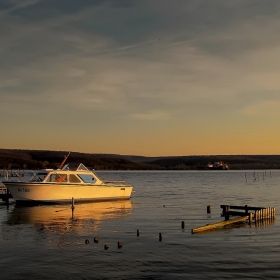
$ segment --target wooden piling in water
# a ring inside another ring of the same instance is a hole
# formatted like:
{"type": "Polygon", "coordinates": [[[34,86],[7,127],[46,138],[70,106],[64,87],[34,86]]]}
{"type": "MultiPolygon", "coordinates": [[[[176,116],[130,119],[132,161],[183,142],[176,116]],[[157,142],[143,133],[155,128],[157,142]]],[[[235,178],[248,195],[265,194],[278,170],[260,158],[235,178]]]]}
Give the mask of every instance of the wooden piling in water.
{"type": "Polygon", "coordinates": [[[9,206],[9,192],[7,188],[6,195],[6,204],[8,208],[9,206]]]}
{"type": "Polygon", "coordinates": [[[222,209],[222,214],[221,216],[225,218],[225,221],[215,223],[206,225],[198,228],[192,229],[192,234],[205,231],[219,227],[221,227],[232,224],[244,221],[248,221],[251,226],[255,221],[255,224],[266,223],[270,223],[274,221],[276,214],[276,209],[273,207],[263,208],[265,207],[251,207],[247,205],[243,206],[223,205],[219,205],[222,209]],[[237,218],[229,219],[230,216],[240,216],[237,218]],[[244,210],[242,211],[232,211],[234,210],[244,210]],[[249,211],[255,211],[253,213],[249,211]]]}
{"type": "Polygon", "coordinates": [[[269,208],[264,208],[256,210],[255,213],[255,219],[256,223],[257,221],[262,222],[266,220],[274,220],[276,216],[276,208],[274,207],[267,207],[269,208]]]}
{"type": "Polygon", "coordinates": [[[253,221],[253,213],[249,213],[249,221],[250,227],[252,225],[253,221]]]}
{"type": "Polygon", "coordinates": [[[74,203],[74,197],[72,197],[72,208],[71,206],[72,212],[75,208],[74,203]]]}
{"type": "Polygon", "coordinates": [[[223,210],[221,215],[225,217],[226,220],[229,216],[241,216],[253,214],[252,217],[252,221],[256,222],[257,221],[262,221],[266,219],[268,220],[271,219],[275,219],[276,211],[274,207],[266,207],[268,208],[262,207],[251,207],[246,205],[244,206],[220,205],[223,210]],[[230,209],[244,210],[244,212],[237,211],[233,211],[230,209]],[[254,213],[253,213],[249,211],[254,211],[254,213]]]}

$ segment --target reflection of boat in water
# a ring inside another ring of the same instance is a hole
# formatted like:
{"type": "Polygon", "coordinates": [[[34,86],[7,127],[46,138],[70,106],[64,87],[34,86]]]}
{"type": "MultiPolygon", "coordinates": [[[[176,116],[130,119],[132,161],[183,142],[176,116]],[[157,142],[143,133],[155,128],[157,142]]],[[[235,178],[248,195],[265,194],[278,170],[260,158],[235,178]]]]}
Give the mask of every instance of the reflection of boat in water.
{"type": "Polygon", "coordinates": [[[75,205],[73,212],[70,206],[62,205],[45,205],[29,207],[27,206],[16,206],[10,214],[8,219],[7,224],[11,225],[26,224],[33,224],[38,230],[48,230],[46,229],[54,230],[69,231],[74,229],[80,231],[84,227],[90,226],[92,228],[96,230],[104,220],[120,218],[129,215],[132,211],[133,208],[130,200],[123,200],[119,201],[95,202],[75,205]]]}
{"type": "Polygon", "coordinates": [[[107,200],[130,199],[133,187],[133,186],[127,184],[123,181],[110,180],[110,181],[101,180],[94,171],[88,169],[82,164],[81,164],[73,169],[69,164],[60,169],[52,170],[48,170],[40,177],[42,172],[40,173],[34,173],[32,177],[27,181],[20,178],[20,180],[9,180],[3,181],[3,183],[17,202],[26,203],[60,203],[71,202],[73,197],[76,202],[103,201],[107,200]]]}
{"type": "Polygon", "coordinates": [[[200,164],[198,163],[196,167],[199,170],[229,170],[229,168],[227,164],[221,161],[212,163],[211,162],[205,165],[200,164]]]}

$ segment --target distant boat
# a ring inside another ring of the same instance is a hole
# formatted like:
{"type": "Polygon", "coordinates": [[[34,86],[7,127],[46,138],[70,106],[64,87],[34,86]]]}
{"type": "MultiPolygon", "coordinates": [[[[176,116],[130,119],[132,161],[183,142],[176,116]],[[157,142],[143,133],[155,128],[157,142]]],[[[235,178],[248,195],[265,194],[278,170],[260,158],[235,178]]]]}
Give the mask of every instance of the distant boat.
{"type": "Polygon", "coordinates": [[[229,170],[229,168],[227,164],[221,161],[212,163],[211,162],[205,165],[202,165],[198,163],[196,166],[196,169],[201,170],[229,170]]]}
{"type": "Polygon", "coordinates": [[[130,199],[133,187],[133,186],[127,184],[123,181],[116,181],[112,180],[106,181],[100,179],[95,172],[88,169],[81,163],[77,168],[71,169],[69,165],[65,165],[62,169],[46,170],[35,173],[27,182],[21,178],[8,180],[4,180],[3,183],[7,188],[16,202],[33,203],[69,203],[73,199],[77,202],[100,201],[111,200],[130,199]]]}

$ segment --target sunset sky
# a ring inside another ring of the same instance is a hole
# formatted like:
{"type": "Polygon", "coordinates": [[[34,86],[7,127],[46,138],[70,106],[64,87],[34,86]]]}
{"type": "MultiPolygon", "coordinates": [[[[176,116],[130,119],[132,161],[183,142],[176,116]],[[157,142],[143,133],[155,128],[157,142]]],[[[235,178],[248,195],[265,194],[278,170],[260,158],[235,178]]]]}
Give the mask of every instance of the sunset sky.
{"type": "Polygon", "coordinates": [[[171,0],[118,0],[112,1],[98,0],[0,0],[0,109],[1,125],[0,148],[74,151],[79,152],[154,156],[248,154],[280,154],[280,0],[260,0],[171,0]]]}

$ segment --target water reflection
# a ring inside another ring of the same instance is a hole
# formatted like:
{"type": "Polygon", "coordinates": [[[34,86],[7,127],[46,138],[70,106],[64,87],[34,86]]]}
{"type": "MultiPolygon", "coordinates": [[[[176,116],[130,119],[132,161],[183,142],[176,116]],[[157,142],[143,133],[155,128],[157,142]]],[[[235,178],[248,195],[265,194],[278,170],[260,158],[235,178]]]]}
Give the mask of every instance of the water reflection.
{"type": "Polygon", "coordinates": [[[11,226],[30,224],[34,225],[35,229],[39,231],[58,231],[61,233],[65,233],[73,231],[77,233],[82,233],[88,231],[89,229],[94,230],[98,230],[101,225],[105,220],[119,218],[131,214],[133,207],[130,200],[125,200],[121,201],[99,202],[80,204],[76,204],[74,210],[71,209],[71,205],[59,205],[35,206],[31,207],[25,206],[19,206],[15,205],[14,209],[9,214],[7,221],[5,222],[6,226],[10,225],[11,226]]]}

